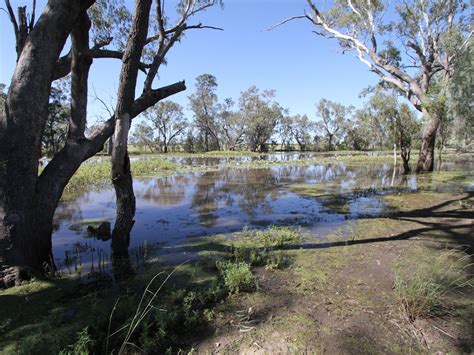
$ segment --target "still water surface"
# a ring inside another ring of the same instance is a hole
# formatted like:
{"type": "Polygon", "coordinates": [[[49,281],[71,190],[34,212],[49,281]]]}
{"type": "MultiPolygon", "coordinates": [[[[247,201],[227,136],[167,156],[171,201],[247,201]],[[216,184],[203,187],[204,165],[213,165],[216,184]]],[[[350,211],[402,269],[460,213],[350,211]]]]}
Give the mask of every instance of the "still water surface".
{"type": "MultiPolygon", "coordinates": [[[[341,163],[323,165],[297,166],[286,165],[261,168],[222,168],[216,171],[195,172],[157,178],[138,179],[133,183],[137,200],[136,221],[131,234],[130,248],[136,248],[146,243],[151,244],[160,243],[176,254],[184,253],[178,246],[197,237],[239,231],[245,226],[259,228],[273,224],[278,225],[301,226],[317,237],[323,236],[351,220],[365,216],[376,216],[388,212],[387,207],[380,198],[381,194],[402,190],[415,191],[420,188],[439,191],[459,191],[467,186],[433,182],[426,176],[419,181],[415,175],[404,177],[393,173],[393,166],[386,164],[370,164],[366,166],[353,166],[341,163]],[[299,193],[295,186],[317,190],[317,196],[310,196],[299,193]]],[[[115,211],[115,195],[112,187],[98,191],[86,191],[74,200],[61,203],[56,212],[53,239],[53,252],[60,269],[66,255],[82,254],[81,259],[84,263],[90,262],[97,250],[103,255],[110,255],[110,241],[103,241],[87,235],[85,220],[105,220],[114,223],[115,211]]],[[[213,166],[237,159],[244,161],[259,159],[258,157],[236,158],[171,158],[180,164],[213,166]]],[[[449,162],[444,165],[443,170],[463,169],[472,171],[473,161],[458,166],[449,162]]],[[[292,160],[301,158],[298,154],[281,154],[279,160],[292,160]]]]}

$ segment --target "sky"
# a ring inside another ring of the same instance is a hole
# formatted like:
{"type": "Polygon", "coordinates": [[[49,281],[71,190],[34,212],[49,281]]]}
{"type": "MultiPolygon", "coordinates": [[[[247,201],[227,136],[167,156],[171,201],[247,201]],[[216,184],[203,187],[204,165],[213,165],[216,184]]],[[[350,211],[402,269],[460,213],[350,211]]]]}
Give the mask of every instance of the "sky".
{"type": "MultiPolygon", "coordinates": [[[[195,79],[198,75],[206,73],[212,74],[217,78],[218,86],[217,93],[221,101],[229,97],[237,101],[240,93],[253,85],[262,90],[271,89],[276,90],[276,99],[283,107],[288,108],[291,115],[304,114],[316,120],[315,103],[323,98],[358,107],[363,106],[359,94],[361,90],[378,82],[377,77],[351,53],[342,54],[336,41],[323,38],[312,33],[313,28],[308,21],[296,20],[272,30],[267,30],[287,17],[303,14],[307,6],[305,0],[224,0],[224,8],[213,7],[188,22],[220,27],[225,31],[204,29],[189,31],[185,37],[171,49],[167,57],[168,64],[160,69],[159,80],[155,80],[154,87],[165,86],[180,80],[186,80],[187,90],[168,98],[183,105],[187,118],[192,119],[187,97],[194,92],[195,79]]],[[[109,118],[101,103],[94,99],[95,94],[107,103],[111,103],[116,95],[121,61],[113,59],[95,59],[90,74],[89,92],[91,96],[88,114],[90,123],[99,118],[109,118]]],[[[0,12],[0,82],[8,85],[15,66],[15,45],[12,27],[5,12],[0,12]]],[[[11,6],[30,5],[30,0],[13,0],[11,6]]],[[[168,12],[174,9],[172,5],[177,0],[167,0],[168,12]]],[[[42,11],[45,1],[39,0],[37,12],[42,11]]],[[[131,0],[126,0],[127,4],[133,5],[131,0]]]]}

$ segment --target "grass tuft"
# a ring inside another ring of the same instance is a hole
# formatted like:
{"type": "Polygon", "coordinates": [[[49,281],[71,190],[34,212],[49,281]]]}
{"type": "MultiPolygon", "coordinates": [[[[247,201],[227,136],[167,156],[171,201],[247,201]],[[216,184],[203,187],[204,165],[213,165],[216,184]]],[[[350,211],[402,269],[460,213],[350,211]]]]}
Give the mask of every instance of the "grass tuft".
{"type": "Polygon", "coordinates": [[[449,293],[456,291],[462,291],[463,288],[470,288],[474,287],[474,281],[471,275],[468,274],[469,262],[469,256],[462,252],[455,250],[445,250],[435,257],[431,255],[418,260],[410,266],[406,265],[398,269],[395,276],[395,290],[400,304],[409,319],[413,321],[417,318],[428,317],[436,314],[440,310],[449,306],[449,293]]]}

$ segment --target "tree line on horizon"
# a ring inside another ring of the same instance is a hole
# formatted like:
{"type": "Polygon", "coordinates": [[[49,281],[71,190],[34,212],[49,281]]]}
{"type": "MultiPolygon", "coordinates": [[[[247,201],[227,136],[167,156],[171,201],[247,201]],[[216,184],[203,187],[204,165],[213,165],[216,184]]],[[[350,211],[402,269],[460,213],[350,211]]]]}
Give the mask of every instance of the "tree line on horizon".
{"type": "Polygon", "coordinates": [[[209,73],[196,77],[195,93],[188,97],[192,117],[185,117],[183,106],[170,100],[162,101],[145,113],[144,120],[135,126],[131,136],[131,143],[150,152],[184,151],[190,153],[226,150],[248,150],[254,152],[265,152],[269,150],[330,151],[339,149],[362,150],[370,150],[392,148],[394,144],[399,144],[400,131],[404,126],[404,135],[411,141],[419,141],[421,123],[414,112],[405,104],[400,102],[393,92],[376,89],[363,108],[357,110],[353,107],[323,98],[315,104],[315,120],[304,114],[292,115],[275,100],[275,91],[271,90],[260,91],[255,85],[242,92],[237,102],[229,97],[220,102],[216,93],[218,84],[215,77],[209,73]]]}

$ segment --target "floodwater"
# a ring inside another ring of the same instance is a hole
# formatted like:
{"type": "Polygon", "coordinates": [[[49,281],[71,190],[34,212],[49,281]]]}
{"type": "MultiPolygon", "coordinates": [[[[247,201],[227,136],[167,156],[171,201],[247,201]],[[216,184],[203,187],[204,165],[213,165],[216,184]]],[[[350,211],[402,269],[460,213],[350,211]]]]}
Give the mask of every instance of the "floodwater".
{"type": "MultiPolygon", "coordinates": [[[[162,250],[168,250],[163,259],[179,261],[190,256],[179,246],[203,236],[236,232],[247,226],[251,228],[261,228],[273,224],[304,228],[316,237],[325,235],[351,220],[366,216],[377,216],[388,212],[387,207],[380,198],[381,194],[402,190],[415,191],[420,188],[440,191],[466,189],[457,185],[427,181],[426,175],[421,182],[413,175],[406,177],[393,173],[393,166],[386,164],[369,164],[365,166],[353,166],[342,163],[302,166],[278,165],[261,168],[222,168],[212,171],[187,173],[158,178],[138,179],[133,183],[137,202],[136,220],[131,235],[130,250],[136,250],[145,245],[160,245],[162,250]],[[301,191],[318,191],[316,196],[301,191]]],[[[77,256],[84,265],[92,264],[100,258],[108,259],[110,255],[110,241],[103,241],[90,236],[86,232],[87,220],[97,220],[110,221],[113,227],[115,215],[115,195],[112,187],[99,191],[86,191],[73,201],[61,203],[57,209],[54,222],[55,228],[53,235],[53,253],[59,269],[65,269],[72,256],[77,256]]],[[[237,160],[250,161],[269,159],[267,155],[263,157],[213,158],[193,158],[173,157],[169,159],[184,165],[215,166],[237,160]]],[[[444,170],[460,169],[472,171],[474,166],[471,160],[461,166],[450,163],[443,165],[444,170]]],[[[299,154],[289,153],[269,157],[273,160],[289,161],[303,158],[299,154]]]]}

